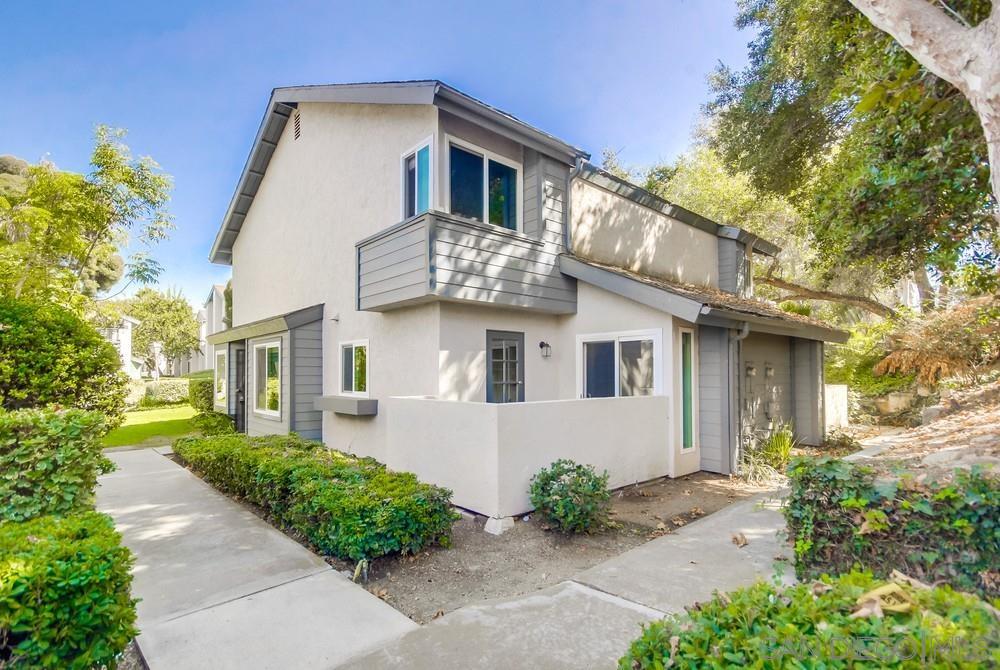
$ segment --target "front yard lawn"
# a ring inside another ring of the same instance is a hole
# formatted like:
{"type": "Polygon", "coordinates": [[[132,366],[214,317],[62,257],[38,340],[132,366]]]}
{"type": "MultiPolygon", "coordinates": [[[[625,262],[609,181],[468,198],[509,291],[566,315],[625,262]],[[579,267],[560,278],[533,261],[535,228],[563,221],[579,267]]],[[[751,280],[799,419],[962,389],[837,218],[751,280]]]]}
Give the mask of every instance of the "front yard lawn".
{"type": "Polygon", "coordinates": [[[102,441],[103,447],[111,447],[131,445],[138,446],[161,446],[169,443],[175,438],[194,432],[195,428],[191,421],[196,412],[189,404],[168,407],[128,412],[123,425],[109,433],[102,441]]]}

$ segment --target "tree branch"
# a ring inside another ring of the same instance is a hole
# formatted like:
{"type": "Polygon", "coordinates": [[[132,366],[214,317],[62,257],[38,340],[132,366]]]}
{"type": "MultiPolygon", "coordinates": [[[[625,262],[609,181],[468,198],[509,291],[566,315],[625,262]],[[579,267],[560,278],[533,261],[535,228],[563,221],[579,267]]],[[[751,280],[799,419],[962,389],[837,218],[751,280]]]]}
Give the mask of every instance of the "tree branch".
{"type": "Polygon", "coordinates": [[[893,318],[898,315],[893,309],[873,299],[863,296],[814,289],[768,275],[755,278],[756,282],[787,291],[792,291],[791,295],[784,298],[807,299],[832,302],[849,305],[860,308],[884,318],[893,318]]]}
{"type": "Polygon", "coordinates": [[[965,46],[968,42],[970,30],[947,16],[941,9],[925,0],[848,0],[871,21],[873,25],[890,35],[922,65],[935,74],[962,89],[962,73],[967,59],[965,46]]]}

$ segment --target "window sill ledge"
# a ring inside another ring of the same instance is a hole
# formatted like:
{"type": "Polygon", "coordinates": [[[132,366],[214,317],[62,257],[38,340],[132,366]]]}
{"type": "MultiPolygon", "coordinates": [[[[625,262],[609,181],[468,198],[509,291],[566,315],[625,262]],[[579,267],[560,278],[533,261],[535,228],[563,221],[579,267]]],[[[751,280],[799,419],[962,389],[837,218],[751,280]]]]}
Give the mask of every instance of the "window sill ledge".
{"type": "Polygon", "coordinates": [[[314,408],[323,411],[330,411],[340,415],[363,416],[377,416],[378,399],[351,396],[335,395],[333,396],[322,396],[314,399],[314,408]]]}

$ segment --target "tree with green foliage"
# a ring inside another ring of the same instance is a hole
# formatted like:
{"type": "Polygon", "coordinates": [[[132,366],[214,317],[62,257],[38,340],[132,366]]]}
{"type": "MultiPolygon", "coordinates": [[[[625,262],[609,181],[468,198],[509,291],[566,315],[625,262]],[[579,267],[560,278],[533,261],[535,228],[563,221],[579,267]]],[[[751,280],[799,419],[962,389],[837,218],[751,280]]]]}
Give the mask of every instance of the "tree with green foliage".
{"type": "Polygon", "coordinates": [[[159,274],[160,266],[148,255],[147,247],[165,238],[172,224],[166,209],[171,181],[150,157],[134,158],[124,142],[125,131],[99,126],[91,159],[92,171],[86,175],[62,171],[46,161],[34,166],[7,156],[0,163],[0,295],[63,304],[79,311],[98,291],[107,290],[124,275],[130,282],[149,283],[159,274]],[[127,244],[142,248],[125,262],[118,255],[118,249],[127,244]]]}
{"type": "MultiPolygon", "coordinates": [[[[721,66],[712,79],[714,98],[708,107],[714,126],[712,144],[731,171],[746,174],[756,189],[788,198],[800,212],[817,253],[814,269],[821,281],[828,281],[844,266],[865,266],[868,284],[885,286],[912,272],[927,301],[927,268],[947,282],[966,264],[977,264],[997,272],[998,230],[990,191],[986,141],[977,114],[956,86],[921,66],[904,48],[874,26],[845,0],[741,0],[737,26],[760,31],[750,46],[750,64],[740,73],[721,66]]],[[[974,25],[989,17],[990,3],[985,0],[961,0],[951,5],[974,25]]]]}
{"type": "Polygon", "coordinates": [[[200,330],[196,315],[189,302],[181,293],[169,290],[162,292],[149,288],[142,288],[132,297],[120,303],[117,308],[122,312],[141,322],[133,332],[133,351],[138,356],[142,356],[150,369],[155,369],[157,362],[153,350],[153,343],[160,343],[162,354],[169,359],[186,355],[191,350],[199,347],[200,330]]]}
{"type": "Polygon", "coordinates": [[[0,408],[7,410],[51,406],[71,407],[103,412],[112,428],[119,425],[123,419],[128,379],[122,371],[118,352],[93,326],[71,310],[55,305],[37,303],[0,296],[0,408]]]}

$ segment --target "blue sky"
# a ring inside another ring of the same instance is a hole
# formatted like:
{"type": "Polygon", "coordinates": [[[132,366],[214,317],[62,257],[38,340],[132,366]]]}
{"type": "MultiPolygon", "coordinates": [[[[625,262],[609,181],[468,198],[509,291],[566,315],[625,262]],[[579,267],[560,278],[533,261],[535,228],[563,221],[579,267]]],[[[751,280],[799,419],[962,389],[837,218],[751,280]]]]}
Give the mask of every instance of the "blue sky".
{"type": "Polygon", "coordinates": [[[206,255],[229,202],[272,87],[287,85],[401,79],[441,79],[598,156],[604,146],[618,149],[627,164],[646,164],[676,156],[686,148],[707,94],[706,77],[719,61],[742,67],[749,35],[734,30],[734,0],[585,1],[431,2],[342,2],[225,0],[156,2],[104,0],[98,3],[42,0],[0,3],[0,23],[5,29],[0,120],[0,154],[9,153],[34,161],[44,157],[69,170],[86,171],[94,126],[101,123],[127,128],[133,152],[153,156],[176,181],[170,208],[178,227],[153,253],[166,269],[160,285],[181,289],[192,302],[202,302],[212,283],[226,281],[230,268],[209,264],[206,255]]]}

